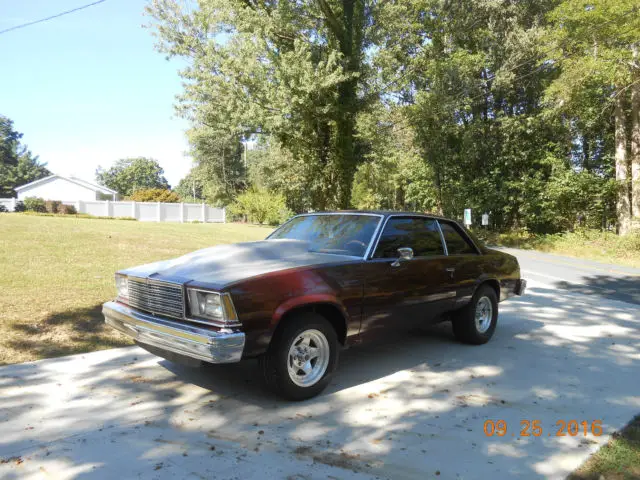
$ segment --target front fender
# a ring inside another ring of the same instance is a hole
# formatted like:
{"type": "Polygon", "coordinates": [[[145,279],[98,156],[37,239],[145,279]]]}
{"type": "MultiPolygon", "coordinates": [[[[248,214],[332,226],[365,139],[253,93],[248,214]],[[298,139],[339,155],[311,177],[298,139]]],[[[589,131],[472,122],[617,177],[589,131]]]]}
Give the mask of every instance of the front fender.
{"type": "Polygon", "coordinates": [[[320,293],[318,294],[311,294],[294,297],[287,300],[277,307],[273,314],[271,322],[271,326],[274,328],[287,313],[297,308],[322,304],[325,305],[330,305],[338,309],[341,313],[347,325],[349,320],[348,312],[340,300],[334,296],[329,294],[320,293]]]}

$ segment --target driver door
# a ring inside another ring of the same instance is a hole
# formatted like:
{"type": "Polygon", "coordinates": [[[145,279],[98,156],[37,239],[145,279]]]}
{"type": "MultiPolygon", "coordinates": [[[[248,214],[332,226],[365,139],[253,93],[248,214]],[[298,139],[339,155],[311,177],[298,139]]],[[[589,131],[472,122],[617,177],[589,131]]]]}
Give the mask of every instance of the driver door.
{"type": "Polygon", "coordinates": [[[386,223],[372,257],[364,262],[364,284],[363,313],[361,327],[361,338],[381,337],[390,329],[397,329],[427,323],[449,308],[455,295],[455,290],[448,279],[446,257],[439,228],[436,220],[419,216],[392,216],[386,223]],[[408,260],[398,260],[398,248],[408,248],[413,249],[414,257],[408,260]]]}

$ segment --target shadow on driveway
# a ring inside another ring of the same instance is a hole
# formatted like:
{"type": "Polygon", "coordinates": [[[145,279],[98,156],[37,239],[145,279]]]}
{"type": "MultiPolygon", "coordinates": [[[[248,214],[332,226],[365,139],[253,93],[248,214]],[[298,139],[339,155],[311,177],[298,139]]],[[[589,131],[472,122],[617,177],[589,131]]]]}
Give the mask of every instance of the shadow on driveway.
{"type": "Polygon", "coordinates": [[[44,471],[56,477],[235,478],[447,478],[563,477],[581,463],[606,437],[556,436],[557,422],[602,420],[605,433],[613,432],[640,411],[637,374],[640,363],[640,337],[637,307],[592,296],[561,292],[533,285],[527,296],[503,303],[497,333],[489,344],[477,348],[455,343],[448,324],[429,328],[426,333],[405,334],[384,344],[366,346],[343,352],[335,379],[323,395],[302,403],[283,402],[263,390],[254,361],[194,370],[162,360],[134,347],[0,368],[0,457],[7,462],[0,465],[1,478],[19,478],[44,471]],[[483,429],[486,420],[504,420],[509,427],[506,436],[487,436],[483,429]],[[539,420],[544,430],[540,437],[522,435],[522,420],[539,420]]]}

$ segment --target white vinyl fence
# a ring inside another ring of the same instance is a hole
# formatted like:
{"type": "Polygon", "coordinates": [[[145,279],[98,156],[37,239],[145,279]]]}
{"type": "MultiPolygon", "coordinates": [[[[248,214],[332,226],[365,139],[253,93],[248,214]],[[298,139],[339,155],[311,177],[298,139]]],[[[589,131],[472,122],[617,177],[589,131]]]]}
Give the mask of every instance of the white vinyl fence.
{"type": "MultiPolygon", "coordinates": [[[[75,207],[78,213],[86,213],[94,216],[117,217],[131,217],[141,221],[193,222],[194,221],[216,223],[226,223],[226,212],[224,208],[211,207],[205,204],[181,203],[144,202],[124,201],[107,201],[89,201],[61,202],[75,207]]],[[[0,205],[4,205],[9,211],[14,211],[16,199],[0,199],[0,205]]]]}
{"type": "Polygon", "coordinates": [[[15,198],[0,198],[0,206],[4,206],[8,211],[14,211],[16,200],[15,198]]]}

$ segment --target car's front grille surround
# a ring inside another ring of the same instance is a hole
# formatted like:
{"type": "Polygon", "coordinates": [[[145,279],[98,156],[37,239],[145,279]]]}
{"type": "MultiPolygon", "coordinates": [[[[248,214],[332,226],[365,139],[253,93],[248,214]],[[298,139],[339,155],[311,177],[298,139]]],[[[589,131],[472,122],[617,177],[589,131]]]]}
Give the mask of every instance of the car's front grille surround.
{"type": "Polygon", "coordinates": [[[128,277],[128,284],[129,296],[128,303],[131,307],[154,314],[175,318],[183,319],[185,316],[185,302],[184,289],[182,284],[173,283],[151,279],[131,277],[128,277]]]}

